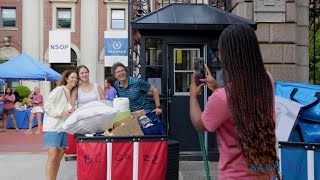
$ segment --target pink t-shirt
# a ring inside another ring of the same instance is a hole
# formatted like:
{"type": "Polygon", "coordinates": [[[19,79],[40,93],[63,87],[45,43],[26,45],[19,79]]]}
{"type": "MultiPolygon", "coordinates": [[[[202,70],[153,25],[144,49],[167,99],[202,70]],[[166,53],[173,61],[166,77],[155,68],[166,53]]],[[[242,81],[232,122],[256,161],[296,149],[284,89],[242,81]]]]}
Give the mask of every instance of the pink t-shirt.
{"type": "Polygon", "coordinates": [[[3,108],[6,109],[10,109],[14,108],[15,95],[13,93],[11,96],[7,94],[8,95],[6,95],[2,97],[6,97],[6,98],[11,100],[12,101],[4,100],[4,103],[3,108]]]}
{"type": "Polygon", "coordinates": [[[32,104],[32,106],[41,106],[42,108],[43,104],[43,96],[40,94],[39,93],[37,94],[31,93],[33,94],[30,94],[28,98],[34,100],[38,101],[40,103],[35,104],[37,103],[32,104]]]}
{"type": "Polygon", "coordinates": [[[258,180],[271,179],[265,176],[264,177],[258,176],[260,177],[253,176],[249,174],[249,170],[241,151],[238,147],[237,136],[233,121],[231,118],[231,113],[229,110],[226,93],[224,88],[220,88],[215,90],[209,98],[206,107],[201,116],[201,119],[205,127],[208,131],[212,132],[216,131],[217,135],[219,150],[220,157],[218,166],[219,172],[219,180],[247,180],[260,179],[258,180]]]}

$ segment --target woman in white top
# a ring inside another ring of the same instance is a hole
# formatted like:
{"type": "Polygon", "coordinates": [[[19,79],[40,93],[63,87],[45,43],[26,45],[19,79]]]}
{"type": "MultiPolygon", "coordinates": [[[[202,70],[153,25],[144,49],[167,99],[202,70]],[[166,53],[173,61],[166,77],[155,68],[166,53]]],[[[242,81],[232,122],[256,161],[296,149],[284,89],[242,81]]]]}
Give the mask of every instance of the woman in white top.
{"type": "MultiPolygon", "coordinates": [[[[71,94],[72,106],[73,110],[75,109],[76,101],[77,103],[77,108],[81,107],[82,106],[87,103],[98,100],[105,100],[104,92],[103,91],[100,85],[96,83],[91,83],[89,79],[89,69],[84,65],[79,65],[76,70],[79,80],[78,86],[75,89],[71,94]]],[[[72,157],[76,156],[76,140],[73,136],[73,135],[69,134],[68,137],[69,144],[69,148],[67,151],[68,157],[72,157]]]]}
{"type": "Polygon", "coordinates": [[[91,83],[89,79],[89,69],[84,65],[79,65],[77,68],[77,73],[79,80],[77,91],[74,92],[76,93],[72,93],[72,104],[74,108],[77,100],[77,107],[80,107],[87,103],[98,100],[105,100],[105,97],[104,92],[100,84],[95,83],[91,83]]]}
{"type": "Polygon", "coordinates": [[[65,119],[70,116],[72,108],[71,105],[70,92],[76,87],[78,80],[77,73],[72,70],[66,70],[62,75],[60,79],[57,83],[58,86],[50,92],[49,96],[44,106],[44,111],[45,111],[43,124],[44,138],[44,147],[48,148],[48,157],[46,169],[46,174],[47,180],[54,180],[56,179],[60,164],[60,162],[64,154],[63,148],[68,146],[67,137],[66,133],[62,132],[58,132],[62,125],[65,119]]]}

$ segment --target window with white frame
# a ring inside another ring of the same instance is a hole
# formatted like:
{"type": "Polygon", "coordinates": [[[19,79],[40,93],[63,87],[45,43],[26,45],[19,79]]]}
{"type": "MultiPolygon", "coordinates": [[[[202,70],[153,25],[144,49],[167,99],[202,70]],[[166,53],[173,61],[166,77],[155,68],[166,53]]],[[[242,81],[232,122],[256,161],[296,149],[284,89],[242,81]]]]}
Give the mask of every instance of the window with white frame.
{"type": "Polygon", "coordinates": [[[123,9],[111,9],[111,29],[125,29],[125,10],[123,9]]]}
{"type": "Polygon", "coordinates": [[[69,29],[73,26],[71,24],[72,22],[72,13],[71,8],[57,8],[57,14],[56,27],[60,29],[69,29]]]}
{"type": "Polygon", "coordinates": [[[0,10],[1,10],[1,14],[0,19],[1,27],[16,27],[16,8],[14,7],[1,7],[0,10]]]}
{"type": "Polygon", "coordinates": [[[189,93],[189,86],[191,83],[192,74],[194,70],[194,58],[196,57],[200,57],[200,48],[174,48],[174,95],[188,95],[189,93]]]}

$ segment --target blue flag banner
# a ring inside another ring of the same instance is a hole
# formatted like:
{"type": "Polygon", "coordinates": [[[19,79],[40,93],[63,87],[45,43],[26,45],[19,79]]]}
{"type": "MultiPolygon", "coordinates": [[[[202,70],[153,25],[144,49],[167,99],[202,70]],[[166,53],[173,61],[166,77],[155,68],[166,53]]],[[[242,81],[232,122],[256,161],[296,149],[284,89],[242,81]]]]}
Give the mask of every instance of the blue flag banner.
{"type": "Polygon", "coordinates": [[[104,46],[105,54],[104,52],[105,66],[107,67],[111,67],[114,63],[119,62],[123,63],[126,66],[128,66],[128,31],[107,31],[105,32],[104,41],[104,46]]]}
{"type": "Polygon", "coordinates": [[[105,56],[128,56],[128,38],[105,38],[105,56]]]}

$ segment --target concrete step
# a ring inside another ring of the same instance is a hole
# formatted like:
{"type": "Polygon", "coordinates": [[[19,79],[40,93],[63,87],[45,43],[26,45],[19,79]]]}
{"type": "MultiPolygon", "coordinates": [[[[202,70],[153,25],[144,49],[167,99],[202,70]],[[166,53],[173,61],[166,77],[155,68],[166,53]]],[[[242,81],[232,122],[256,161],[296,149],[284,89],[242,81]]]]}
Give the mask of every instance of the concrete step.
{"type": "MultiPolygon", "coordinates": [[[[179,174],[179,180],[207,180],[206,174],[203,170],[203,172],[199,171],[180,171],[179,174]]],[[[218,174],[216,174],[210,173],[210,180],[217,180],[218,178],[218,174]]]]}
{"type": "MultiPolygon", "coordinates": [[[[179,164],[179,180],[206,180],[206,174],[203,161],[180,161],[179,164]]],[[[218,162],[208,162],[209,166],[210,178],[211,180],[215,180],[218,179],[218,162]]]]}

